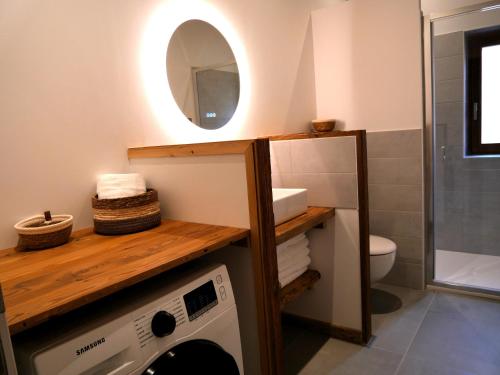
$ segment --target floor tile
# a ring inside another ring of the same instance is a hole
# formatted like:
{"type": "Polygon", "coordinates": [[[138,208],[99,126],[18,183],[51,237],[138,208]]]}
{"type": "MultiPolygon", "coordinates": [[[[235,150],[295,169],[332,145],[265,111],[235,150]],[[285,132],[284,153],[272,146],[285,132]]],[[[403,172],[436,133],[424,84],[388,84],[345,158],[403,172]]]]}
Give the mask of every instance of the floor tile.
{"type": "Polygon", "coordinates": [[[323,374],[340,375],[387,375],[394,374],[401,360],[402,356],[398,354],[374,348],[368,348],[333,339],[330,339],[320,350],[317,354],[303,369],[300,373],[302,375],[319,375],[323,374]]]}
{"type": "Polygon", "coordinates": [[[388,285],[379,284],[375,287],[397,295],[403,301],[403,307],[398,311],[388,314],[371,316],[374,339],[367,348],[338,340],[322,337],[323,343],[318,339],[317,334],[292,331],[293,336],[287,336],[289,344],[285,352],[287,374],[316,375],[480,375],[500,375],[500,306],[500,302],[455,294],[427,291],[420,291],[388,285]]]}
{"type": "Polygon", "coordinates": [[[499,368],[486,363],[474,363],[470,362],[466,368],[461,367],[458,365],[449,361],[440,360],[438,361],[432,361],[427,358],[426,359],[411,357],[405,357],[396,375],[498,375],[499,368]]]}
{"type": "MultiPolygon", "coordinates": [[[[500,346],[498,342],[498,335],[487,328],[474,321],[458,317],[454,313],[429,311],[426,316],[407,354],[407,359],[412,359],[423,361],[432,364],[438,364],[444,368],[450,366],[477,374],[490,373],[483,370],[488,367],[496,370],[500,375],[500,346]]],[[[490,328],[497,330],[494,326],[490,328]]]]}
{"type": "Polygon", "coordinates": [[[451,314],[454,318],[460,318],[476,322],[482,322],[500,327],[500,301],[464,295],[447,293],[437,293],[435,298],[429,309],[431,311],[451,314]]]}
{"type": "Polygon", "coordinates": [[[372,332],[375,337],[371,344],[372,347],[403,354],[407,351],[417,331],[434,296],[432,292],[421,291],[387,285],[379,284],[375,287],[384,290],[397,296],[403,301],[403,307],[399,310],[389,314],[372,315],[372,332]]]}

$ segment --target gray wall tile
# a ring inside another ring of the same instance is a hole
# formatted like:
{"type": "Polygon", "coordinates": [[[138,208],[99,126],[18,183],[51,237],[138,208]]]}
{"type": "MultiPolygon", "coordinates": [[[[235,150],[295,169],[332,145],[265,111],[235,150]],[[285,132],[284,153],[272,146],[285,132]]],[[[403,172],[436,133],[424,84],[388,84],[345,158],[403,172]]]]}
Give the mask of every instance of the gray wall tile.
{"type": "Polygon", "coordinates": [[[397,265],[388,278],[391,284],[421,288],[423,284],[423,240],[422,221],[423,203],[422,194],[423,190],[422,181],[422,132],[419,128],[414,130],[375,132],[367,134],[368,174],[370,210],[370,233],[387,237],[395,241],[398,247],[397,254],[397,265]],[[410,274],[406,274],[407,269],[410,274]]]}
{"type": "Polygon", "coordinates": [[[422,187],[415,185],[397,185],[373,184],[369,186],[369,199],[370,209],[389,210],[407,211],[422,212],[422,187]]]}
{"type": "Polygon", "coordinates": [[[468,191],[479,192],[500,192],[500,170],[464,170],[460,172],[462,172],[464,176],[464,189],[468,191]]]}
{"type": "Polygon", "coordinates": [[[433,52],[435,58],[439,58],[449,56],[464,54],[464,41],[463,32],[456,32],[447,34],[435,36],[433,39],[433,52]]]}
{"type": "Polygon", "coordinates": [[[455,79],[453,80],[443,81],[436,84],[435,89],[435,99],[436,103],[453,102],[461,102],[464,100],[464,96],[463,79],[455,79]]]}
{"type": "Polygon", "coordinates": [[[387,276],[381,281],[383,283],[396,285],[410,288],[419,289],[423,289],[424,285],[423,274],[423,265],[414,263],[404,262],[396,259],[394,266],[387,276]]]}
{"type": "Polygon", "coordinates": [[[308,189],[307,195],[308,205],[315,206],[343,208],[358,208],[358,203],[357,175],[353,173],[307,173],[305,174],[286,174],[280,175],[282,186],[289,188],[304,188],[308,189]]]}
{"type": "Polygon", "coordinates": [[[291,154],[292,173],[356,173],[357,164],[356,166],[356,141],[354,136],[342,137],[296,140],[290,141],[291,154]]]}
{"type": "Polygon", "coordinates": [[[376,210],[370,210],[370,230],[372,234],[390,236],[414,237],[421,238],[423,237],[422,223],[422,213],[416,212],[384,211],[376,210]]]}
{"type": "Polygon", "coordinates": [[[463,146],[463,129],[464,123],[463,102],[450,102],[448,103],[441,103],[437,104],[435,109],[436,123],[436,144],[439,148],[442,145],[448,146],[453,145],[459,145],[463,146]]]}
{"type": "Polygon", "coordinates": [[[440,213],[434,223],[434,244],[436,249],[454,251],[464,251],[463,224],[463,215],[454,213],[440,213]]]}
{"type": "Polygon", "coordinates": [[[458,79],[463,79],[464,75],[464,59],[463,55],[453,55],[455,56],[450,56],[438,58],[434,59],[434,72],[435,82],[440,82],[445,80],[458,79]]]}
{"type": "Polygon", "coordinates": [[[475,216],[479,217],[483,215],[487,216],[494,215],[500,215],[500,192],[484,192],[479,194],[472,191],[468,191],[463,194],[463,202],[464,212],[466,215],[475,216]]]}
{"type": "Polygon", "coordinates": [[[464,169],[473,169],[477,170],[486,169],[496,169],[500,170],[500,158],[467,158],[463,160],[464,169]]]}
{"type": "Polygon", "coordinates": [[[414,263],[422,264],[424,252],[423,245],[423,238],[411,237],[407,237],[395,236],[393,235],[388,237],[395,242],[397,246],[397,258],[404,261],[414,263]]]}
{"type": "Polygon", "coordinates": [[[412,157],[418,157],[422,155],[422,133],[421,129],[410,129],[412,130],[396,131],[368,132],[367,135],[367,150],[368,158],[389,158],[412,157]]]}
{"type": "Polygon", "coordinates": [[[406,157],[402,158],[368,158],[368,180],[369,184],[383,184],[406,185],[422,185],[422,157],[406,157]]]}

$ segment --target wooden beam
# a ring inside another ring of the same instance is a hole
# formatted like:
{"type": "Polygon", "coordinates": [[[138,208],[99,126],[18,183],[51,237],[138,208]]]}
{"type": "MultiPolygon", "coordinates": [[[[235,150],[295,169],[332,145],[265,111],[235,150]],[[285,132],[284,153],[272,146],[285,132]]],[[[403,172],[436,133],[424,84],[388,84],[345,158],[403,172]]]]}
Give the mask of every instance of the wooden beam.
{"type": "Polygon", "coordinates": [[[357,344],[364,344],[362,332],[361,331],[349,328],[332,325],[329,323],[296,315],[287,313],[283,313],[282,318],[283,322],[327,335],[331,337],[357,344]]]}
{"type": "Polygon", "coordinates": [[[322,138],[335,137],[357,136],[360,132],[359,130],[345,131],[337,131],[333,130],[335,131],[320,133],[313,132],[303,133],[299,133],[283,135],[275,135],[267,137],[270,141],[290,140],[322,138]]]}
{"type": "Polygon", "coordinates": [[[156,146],[133,148],[128,148],[128,159],[149,158],[176,157],[197,156],[223,155],[234,154],[244,154],[254,141],[252,140],[240,140],[238,141],[231,141],[193,144],[171,145],[156,146]]]}
{"type": "Polygon", "coordinates": [[[371,315],[370,282],[370,260],[369,237],[369,215],[368,180],[367,153],[366,130],[358,131],[356,138],[357,161],[358,205],[360,248],[360,263],[361,285],[362,321],[362,340],[364,344],[368,343],[371,337],[371,315]]]}
{"type": "Polygon", "coordinates": [[[283,310],[284,306],[290,302],[295,300],[307,290],[311,288],[321,277],[320,273],[318,271],[309,269],[303,274],[289,284],[284,287],[280,289],[280,305],[283,310]]]}
{"type": "Polygon", "coordinates": [[[309,207],[306,212],[298,216],[275,227],[276,243],[278,245],[296,236],[325,222],[328,218],[333,217],[335,212],[334,208],[322,207],[309,207]]]}
{"type": "Polygon", "coordinates": [[[247,181],[248,185],[250,218],[251,231],[250,236],[253,258],[254,278],[259,324],[259,333],[261,356],[261,368],[262,374],[283,374],[283,352],[279,295],[280,288],[278,279],[277,260],[274,226],[274,219],[272,199],[271,172],[269,144],[269,139],[258,139],[245,154],[247,169],[247,181]]]}

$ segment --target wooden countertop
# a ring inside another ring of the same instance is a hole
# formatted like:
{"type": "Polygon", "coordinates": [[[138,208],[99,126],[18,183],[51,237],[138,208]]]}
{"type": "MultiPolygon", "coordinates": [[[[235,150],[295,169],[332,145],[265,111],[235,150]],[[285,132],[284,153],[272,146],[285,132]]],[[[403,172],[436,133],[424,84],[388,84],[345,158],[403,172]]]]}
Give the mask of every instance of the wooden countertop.
{"type": "Polygon", "coordinates": [[[89,229],[73,233],[70,242],[57,248],[35,252],[18,252],[13,249],[0,251],[0,281],[4,294],[8,324],[12,335],[39,324],[51,318],[65,313],[187,262],[202,255],[248,237],[250,230],[211,225],[190,223],[180,221],[166,220],[157,228],[134,234],[118,236],[103,236],[94,233],[89,229]]]}
{"type": "Polygon", "coordinates": [[[327,207],[308,207],[308,210],[304,213],[298,216],[275,227],[276,243],[278,245],[316,226],[321,224],[331,217],[333,217],[336,209],[327,207]]]}

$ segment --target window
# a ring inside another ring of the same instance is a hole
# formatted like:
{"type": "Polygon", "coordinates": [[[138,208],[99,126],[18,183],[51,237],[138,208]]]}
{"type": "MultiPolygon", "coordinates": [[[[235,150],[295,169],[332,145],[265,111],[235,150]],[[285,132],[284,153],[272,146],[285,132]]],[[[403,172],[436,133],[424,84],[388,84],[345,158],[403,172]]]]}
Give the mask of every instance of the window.
{"type": "Polygon", "coordinates": [[[466,62],[467,66],[466,73],[466,126],[467,154],[472,155],[489,155],[493,154],[500,155],[500,27],[496,27],[470,31],[465,33],[466,62]]]}

